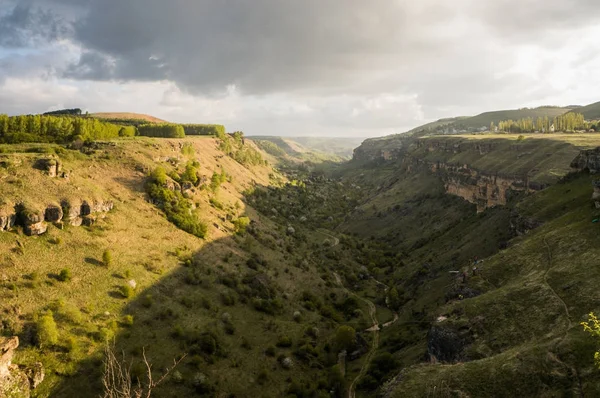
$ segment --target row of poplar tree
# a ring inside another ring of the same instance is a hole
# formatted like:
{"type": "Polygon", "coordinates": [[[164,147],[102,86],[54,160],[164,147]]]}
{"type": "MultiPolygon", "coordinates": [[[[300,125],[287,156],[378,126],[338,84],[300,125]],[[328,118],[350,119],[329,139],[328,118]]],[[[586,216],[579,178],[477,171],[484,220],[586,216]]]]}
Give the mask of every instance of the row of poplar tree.
{"type": "Polygon", "coordinates": [[[130,137],[138,135],[145,136],[171,138],[182,138],[188,135],[210,135],[221,136],[225,135],[225,128],[221,125],[189,124],[184,125],[164,123],[160,124],[144,124],[139,126],[121,125],[105,122],[92,117],[80,117],[73,115],[31,115],[9,116],[0,113],[0,143],[42,142],[61,143],[66,143],[78,140],[100,140],[121,137],[130,137]]]}
{"type": "Polygon", "coordinates": [[[515,133],[542,132],[559,131],[569,131],[588,130],[596,126],[591,123],[586,122],[583,114],[577,113],[567,113],[551,119],[547,116],[534,119],[530,117],[517,120],[500,121],[497,126],[492,122],[490,126],[490,131],[501,131],[515,133]]]}

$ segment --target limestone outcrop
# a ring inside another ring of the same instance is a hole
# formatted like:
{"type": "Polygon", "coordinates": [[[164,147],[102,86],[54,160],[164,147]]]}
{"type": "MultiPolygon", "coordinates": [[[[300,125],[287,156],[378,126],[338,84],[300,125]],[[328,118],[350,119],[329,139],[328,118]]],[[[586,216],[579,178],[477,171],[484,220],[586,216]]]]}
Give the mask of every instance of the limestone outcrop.
{"type": "Polygon", "coordinates": [[[31,390],[35,389],[43,380],[45,375],[42,363],[35,363],[32,367],[22,368],[12,363],[15,349],[19,346],[19,340],[17,336],[8,338],[0,336],[0,398],[29,398],[31,395],[31,390]]]}
{"type": "Polygon", "coordinates": [[[62,165],[58,159],[52,158],[46,158],[42,159],[39,159],[35,162],[34,167],[47,173],[49,177],[57,177],[61,173],[62,169],[62,165]]]}
{"type": "Polygon", "coordinates": [[[84,225],[89,226],[94,224],[97,218],[98,214],[105,213],[113,209],[113,201],[63,200],[58,204],[54,203],[47,206],[42,210],[20,203],[15,206],[5,206],[0,209],[0,231],[7,231],[18,225],[22,226],[25,233],[30,236],[43,234],[47,231],[48,223],[53,223],[61,226],[62,221],[74,226],[79,226],[84,225]]]}
{"type": "Polygon", "coordinates": [[[592,200],[594,205],[596,209],[600,209],[600,180],[594,180],[592,184],[593,186],[592,200]]]}
{"type": "Polygon", "coordinates": [[[593,174],[594,174],[600,171],[600,147],[588,150],[582,150],[576,158],[572,161],[570,167],[579,171],[588,171],[593,174]]]}

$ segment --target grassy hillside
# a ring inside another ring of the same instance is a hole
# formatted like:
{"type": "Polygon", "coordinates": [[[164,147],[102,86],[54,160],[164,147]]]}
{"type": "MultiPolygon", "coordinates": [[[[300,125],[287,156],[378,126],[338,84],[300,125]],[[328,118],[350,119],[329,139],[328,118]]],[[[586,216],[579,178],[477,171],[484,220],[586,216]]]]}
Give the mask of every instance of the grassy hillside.
{"type": "Polygon", "coordinates": [[[167,121],[148,115],[135,113],[125,112],[100,112],[90,114],[90,116],[100,119],[117,120],[128,121],[132,120],[140,122],[153,123],[167,123],[167,121]]]}
{"type": "MultiPolygon", "coordinates": [[[[347,213],[349,204],[341,206],[336,200],[324,208],[322,197],[339,197],[343,189],[322,179],[309,186],[283,185],[285,179],[265,164],[240,164],[238,150],[216,138],[154,139],[139,137],[92,144],[81,151],[48,144],[3,145],[0,175],[3,186],[3,205],[8,209],[21,201],[34,210],[62,202],[113,200],[115,209],[98,215],[90,226],[50,225],[44,236],[24,237],[20,227],[0,234],[0,247],[2,266],[1,299],[3,335],[19,335],[22,341],[14,362],[25,365],[42,361],[47,375],[35,396],[79,397],[83,391],[97,396],[101,391],[102,353],[106,342],[115,340],[116,352],[123,352],[134,376],[143,378],[142,355],[146,355],[153,366],[155,380],[174,359],[186,356],[176,370],[156,392],[154,396],[189,396],[193,395],[281,397],[290,392],[312,395],[333,390],[341,397],[347,386],[337,367],[339,346],[334,334],[340,325],[351,325],[359,331],[369,326],[364,308],[335,283],[331,268],[343,275],[361,267],[356,261],[359,251],[332,246],[326,235],[311,233],[333,213],[347,213]],[[191,165],[200,183],[185,190],[180,200],[191,204],[190,214],[196,214],[208,227],[207,238],[202,240],[177,228],[146,195],[148,173],[161,166],[171,178],[183,179],[191,165]],[[57,341],[41,340],[39,320],[50,315],[58,325],[57,341]],[[50,158],[60,163],[65,174],[55,178],[34,167],[37,160],[50,158]],[[290,202],[299,195],[303,198],[300,207],[290,202]],[[215,176],[226,175],[216,184],[215,176]]],[[[366,347],[369,336],[359,336],[353,347],[366,347]]],[[[348,369],[348,379],[361,369],[348,369]]],[[[361,364],[362,355],[353,363],[361,364]]]]}
{"type": "Polygon", "coordinates": [[[481,135],[425,138],[404,147],[404,156],[395,161],[350,164],[343,180],[363,193],[362,200],[337,229],[347,234],[379,243],[395,260],[376,259],[367,268],[398,293],[399,322],[382,331],[376,358],[358,388],[367,397],[376,389],[385,397],[428,396],[527,397],[550,396],[594,396],[600,393],[600,374],[592,360],[598,342],[583,333],[580,323],[588,312],[600,312],[600,294],[595,287],[600,276],[592,265],[600,242],[596,223],[592,223],[600,214],[590,203],[593,176],[582,174],[559,182],[570,170],[569,165],[580,149],[600,146],[600,135],[577,135],[527,136],[524,141],[514,136],[481,135]],[[549,188],[530,195],[515,195],[506,205],[475,214],[475,206],[445,193],[440,175],[435,175],[422,160],[448,162],[500,174],[530,170],[532,178],[552,184],[549,188]],[[527,233],[518,230],[521,222],[542,226],[527,233]],[[474,259],[484,260],[473,275],[474,259]],[[406,163],[407,156],[419,160],[406,163]]]}
{"type": "Polygon", "coordinates": [[[586,106],[580,107],[576,109],[576,112],[579,113],[583,114],[586,120],[596,120],[600,119],[600,102],[597,102],[586,106]]]}
{"type": "Polygon", "coordinates": [[[489,128],[490,123],[498,124],[500,121],[511,120],[515,120],[532,117],[531,118],[543,117],[548,116],[550,119],[570,111],[570,108],[556,107],[539,107],[537,108],[524,108],[516,110],[509,110],[486,112],[479,115],[464,119],[455,123],[456,128],[475,128],[484,127],[489,128]]]}
{"type": "Polygon", "coordinates": [[[280,148],[287,154],[291,156],[302,157],[310,156],[317,157],[319,156],[332,158],[347,159],[351,158],[354,148],[358,147],[364,139],[363,138],[339,137],[287,137],[265,136],[252,136],[251,139],[258,141],[268,141],[276,145],[280,148]]]}

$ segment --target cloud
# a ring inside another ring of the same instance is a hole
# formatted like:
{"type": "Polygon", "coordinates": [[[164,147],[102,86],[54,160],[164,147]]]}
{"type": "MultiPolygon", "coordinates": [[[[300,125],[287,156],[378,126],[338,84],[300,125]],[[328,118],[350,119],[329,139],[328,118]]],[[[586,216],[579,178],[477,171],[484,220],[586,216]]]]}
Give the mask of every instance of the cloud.
{"type": "Polygon", "coordinates": [[[51,10],[37,6],[31,1],[22,1],[4,8],[0,10],[5,12],[0,13],[0,47],[17,48],[39,46],[48,43],[55,42],[68,36],[70,32],[69,24],[51,10]]]}
{"type": "Polygon", "coordinates": [[[0,5],[0,82],[39,78],[47,89],[56,84],[57,102],[80,102],[76,106],[107,110],[136,110],[176,121],[220,121],[233,128],[261,134],[299,133],[374,135],[402,131],[439,117],[474,114],[493,109],[549,104],[583,103],[594,98],[588,87],[599,82],[596,74],[600,11],[595,0],[578,0],[576,5],[565,0],[419,0],[306,0],[302,1],[248,0],[4,0],[0,5]]]}

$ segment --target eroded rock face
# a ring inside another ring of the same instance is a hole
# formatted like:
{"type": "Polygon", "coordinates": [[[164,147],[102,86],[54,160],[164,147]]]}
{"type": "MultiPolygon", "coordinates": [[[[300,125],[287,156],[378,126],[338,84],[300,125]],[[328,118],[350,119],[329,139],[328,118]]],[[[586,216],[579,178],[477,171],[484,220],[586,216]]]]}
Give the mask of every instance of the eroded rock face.
{"type": "Polygon", "coordinates": [[[44,214],[36,209],[28,208],[21,204],[16,207],[17,212],[18,216],[18,220],[23,227],[24,233],[30,236],[39,235],[45,233],[47,229],[47,225],[44,220],[44,214]]]}
{"type": "Polygon", "coordinates": [[[594,149],[588,150],[582,150],[577,157],[573,160],[570,167],[579,171],[588,171],[593,174],[600,171],[600,147],[594,149]]]}
{"type": "Polygon", "coordinates": [[[18,366],[12,364],[12,359],[14,354],[14,350],[18,347],[19,343],[18,337],[9,337],[11,338],[0,337],[0,398],[26,398],[30,397],[30,382],[26,374],[18,368],[18,366]]]}
{"type": "Polygon", "coordinates": [[[44,171],[51,177],[57,177],[62,170],[62,166],[60,162],[56,159],[52,158],[46,158],[44,159],[40,159],[35,162],[34,167],[40,170],[44,171]]]}
{"type": "Polygon", "coordinates": [[[0,209],[0,231],[5,231],[10,229],[15,225],[21,225],[25,233],[30,236],[43,234],[47,231],[48,223],[53,223],[62,226],[61,221],[64,221],[70,225],[75,226],[79,226],[83,225],[90,226],[96,222],[98,213],[105,213],[113,209],[114,205],[112,201],[75,201],[63,200],[59,205],[53,204],[49,205],[42,211],[29,207],[25,204],[21,203],[11,209],[7,208],[0,209]]]}
{"type": "Polygon", "coordinates": [[[9,230],[15,225],[16,219],[16,213],[12,212],[6,212],[4,213],[0,213],[0,231],[5,231],[9,230]]]}
{"type": "Polygon", "coordinates": [[[593,188],[592,200],[596,209],[600,209],[600,180],[596,180],[592,182],[593,188]]]}
{"type": "Polygon", "coordinates": [[[526,178],[517,175],[513,176],[489,175],[470,168],[466,165],[458,166],[449,165],[439,162],[430,166],[432,171],[441,174],[443,180],[444,180],[446,192],[449,194],[461,197],[470,202],[476,204],[478,213],[486,209],[486,208],[506,205],[512,194],[521,191],[534,191],[545,188],[542,186],[537,186],[533,187],[526,178]]]}

